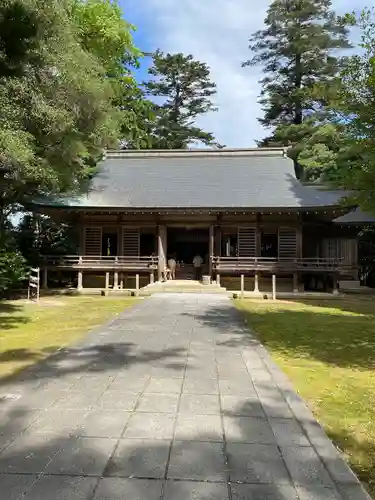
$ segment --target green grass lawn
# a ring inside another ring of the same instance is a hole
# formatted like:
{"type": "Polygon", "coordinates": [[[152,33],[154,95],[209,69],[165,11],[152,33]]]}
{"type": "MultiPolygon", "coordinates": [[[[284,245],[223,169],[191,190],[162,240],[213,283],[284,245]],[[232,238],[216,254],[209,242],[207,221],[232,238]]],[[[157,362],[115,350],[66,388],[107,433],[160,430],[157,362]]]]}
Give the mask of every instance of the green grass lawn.
{"type": "Polygon", "coordinates": [[[288,374],[297,390],[309,405],[317,418],[324,426],[328,434],[344,453],[359,477],[375,499],[375,297],[361,297],[334,300],[278,302],[244,300],[236,302],[240,310],[244,312],[247,321],[284,371],[288,374]]]}
{"type": "Polygon", "coordinates": [[[24,368],[45,358],[58,349],[68,345],[82,337],[91,329],[101,324],[135,303],[136,299],[116,297],[87,297],[77,296],[73,297],[61,296],[62,297],[40,299],[39,305],[25,301],[6,301],[0,302],[0,381],[16,373],[24,368]]]}

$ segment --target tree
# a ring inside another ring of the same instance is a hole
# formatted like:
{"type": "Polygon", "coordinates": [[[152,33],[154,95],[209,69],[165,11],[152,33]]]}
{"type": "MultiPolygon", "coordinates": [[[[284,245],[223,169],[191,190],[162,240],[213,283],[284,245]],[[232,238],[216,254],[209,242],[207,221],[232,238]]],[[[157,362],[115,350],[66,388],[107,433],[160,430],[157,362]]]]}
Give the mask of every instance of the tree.
{"type": "Polygon", "coordinates": [[[196,118],[202,115],[216,110],[210,98],[216,94],[216,85],[210,80],[210,70],[206,64],[195,60],[189,55],[164,53],[158,50],[153,56],[153,64],[148,73],[155,78],[143,84],[147,95],[158,98],[155,105],[156,122],[152,135],[153,148],[162,149],[183,149],[193,142],[199,142],[209,145],[217,146],[213,135],[194,125],[196,118]]]}
{"type": "Polygon", "coordinates": [[[129,67],[137,64],[137,60],[141,54],[139,50],[133,45],[132,32],[135,28],[124,19],[122,10],[117,1],[111,0],[72,0],[71,15],[78,28],[78,36],[85,50],[90,53],[95,55],[105,69],[108,77],[117,78],[130,75],[129,67]]]}
{"type": "Polygon", "coordinates": [[[26,214],[14,232],[16,245],[19,249],[26,261],[33,266],[40,266],[45,255],[76,255],[79,245],[79,237],[77,233],[77,227],[66,223],[57,222],[46,216],[35,214],[26,214]]]}
{"type": "Polygon", "coordinates": [[[121,11],[117,4],[108,0],[53,0],[47,3],[42,0],[7,0],[0,5],[0,103],[2,111],[0,118],[0,162],[10,168],[3,207],[13,209],[33,197],[80,190],[82,184],[95,170],[95,166],[105,147],[116,147],[121,139],[139,146],[147,143],[146,117],[152,104],[144,98],[131,72],[140,54],[132,42],[130,25],[123,20],[121,11]],[[14,33],[21,34],[15,40],[14,33]]]}
{"type": "Polygon", "coordinates": [[[265,76],[261,81],[262,88],[261,102],[265,116],[258,121],[267,128],[273,127],[275,132],[259,143],[264,146],[275,145],[291,146],[290,156],[297,161],[302,148],[293,149],[292,147],[315,134],[320,138],[327,132],[326,139],[318,149],[325,156],[331,156],[329,144],[332,130],[326,127],[330,120],[325,111],[326,97],[316,92],[316,86],[327,87],[335,79],[345,60],[337,55],[337,50],[349,48],[348,33],[349,18],[339,18],[331,9],[331,0],[274,0],[270,6],[265,20],[266,28],[251,35],[249,48],[255,55],[249,60],[244,62],[243,66],[263,65],[265,76]],[[320,132],[316,131],[322,124],[324,128],[320,132]]]}
{"type": "Polygon", "coordinates": [[[113,89],[113,106],[120,111],[119,116],[119,134],[121,146],[131,149],[140,149],[152,147],[151,129],[155,116],[153,103],[145,97],[134,76],[132,70],[139,67],[139,62],[143,54],[133,45],[132,34],[134,27],[124,19],[122,10],[117,2],[112,0],[73,0],[71,14],[77,26],[79,37],[84,48],[98,58],[105,70],[113,89]]]}
{"type": "MultiPolygon", "coordinates": [[[[0,24],[7,22],[9,32],[17,32],[19,23],[34,22],[35,31],[27,32],[22,54],[13,59],[13,51],[7,51],[7,44],[0,39],[0,48],[6,46],[2,53],[3,67],[12,69],[0,77],[0,103],[2,110],[0,121],[0,153],[1,163],[9,167],[11,171],[8,184],[10,188],[7,193],[9,200],[22,202],[25,195],[40,193],[61,192],[78,188],[80,180],[86,177],[104,147],[114,143],[117,137],[117,111],[111,105],[113,91],[98,60],[81,47],[63,2],[53,0],[47,3],[42,0],[8,0],[0,9],[0,24]]],[[[0,25],[0,38],[3,32],[0,25]]]]}
{"type": "MultiPolygon", "coordinates": [[[[337,162],[339,166],[341,185],[350,190],[352,200],[360,205],[363,210],[375,213],[375,13],[374,9],[365,9],[357,21],[362,33],[362,37],[359,46],[361,50],[358,54],[351,57],[341,74],[338,95],[334,108],[340,122],[345,124],[346,135],[339,153],[337,162]]],[[[354,20],[352,15],[350,19],[354,20]]]]}

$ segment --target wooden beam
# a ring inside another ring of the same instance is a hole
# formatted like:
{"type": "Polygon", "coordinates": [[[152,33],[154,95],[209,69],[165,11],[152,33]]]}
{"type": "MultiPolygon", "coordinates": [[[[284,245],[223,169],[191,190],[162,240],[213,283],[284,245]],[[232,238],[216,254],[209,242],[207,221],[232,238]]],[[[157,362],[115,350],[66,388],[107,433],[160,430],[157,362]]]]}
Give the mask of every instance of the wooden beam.
{"type": "Polygon", "coordinates": [[[136,293],[135,291],[136,296],[139,296],[139,274],[136,274],[136,293]]]}
{"type": "Polygon", "coordinates": [[[245,297],[244,296],[244,292],[245,284],[244,276],[245,275],[241,274],[241,298],[245,297]]]}

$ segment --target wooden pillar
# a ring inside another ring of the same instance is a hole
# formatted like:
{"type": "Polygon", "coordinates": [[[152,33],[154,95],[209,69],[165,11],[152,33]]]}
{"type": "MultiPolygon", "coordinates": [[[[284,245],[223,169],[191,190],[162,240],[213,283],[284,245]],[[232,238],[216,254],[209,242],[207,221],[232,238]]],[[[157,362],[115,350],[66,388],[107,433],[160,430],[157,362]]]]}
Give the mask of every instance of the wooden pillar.
{"type": "Polygon", "coordinates": [[[298,272],[294,272],[293,275],[293,293],[298,293],[299,291],[299,277],[298,272]]]}
{"type": "Polygon", "coordinates": [[[136,296],[139,296],[139,274],[136,274],[136,290],[135,292],[136,296]]]}
{"type": "Polygon", "coordinates": [[[161,281],[166,264],[167,258],[167,228],[163,225],[158,225],[158,255],[159,259],[158,268],[158,280],[161,281]]]}
{"type": "Polygon", "coordinates": [[[215,256],[219,257],[221,256],[222,242],[222,231],[220,226],[217,226],[215,232],[215,245],[214,252],[215,256]]]}
{"type": "Polygon", "coordinates": [[[275,300],[276,300],[276,275],[273,274],[272,277],[272,299],[275,300]]]}
{"type": "Polygon", "coordinates": [[[336,274],[334,274],[333,277],[333,295],[339,295],[338,279],[338,275],[336,274]]]}
{"type": "Polygon", "coordinates": [[[83,274],[82,270],[79,270],[78,273],[78,279],[77,290],[81,291],[83,288],[83,274]]]}
{"type": "Polygon", "coordinates": [[[209,227],[209,262],[208,264],[209,274],[212,279],[213,264],[212,266],[212,258],[214,254],[214,227],[215,226],[211,225],[209,227]]]}
{"type": "Polygon", "coordinates": [[[220,285],[220,274],[217,274],[216,277],[216,282],[219,287],[220,285]]]}
{"type": "Polygon", "coordinates": [[[256,252],[255,257],[260,257],[261,255],[261,214],[257,213],[256,216],[256,252]]]}
{"type": "Polygon", "coordinates": [[[84,218],[84,214],[81,213],[78,218],[79,230],[79,253],[82,255],[86,255],[86,234],[84,218]]]}
{"type": "Polygon", "coordinates": [[[109,272],[106,272],[105,275],[105,289],[107,293],[109,289],[109,272]]]}
{"type": "Polygon", "coordinates": [[[150,273],[150,284],[153,284],[155,280],[154,279],[154,272],[153,269],[150,273]]]}
{"type": "Polygon", "coordinates": [[[299,259],[303,257],[303,234],[302,217],[303,216],[299,215],[298,220],[298,224],[296,238],[297,247],[296,251],[296,255],[299,259]]]}
{"type": "Polygon", "coordinates": [[[244,276],[245,275],[241,274],[241,298],[245,297],[244,296],[245,283],[244,276]]]}
{"type": "Polygon", "coordinates": [[[124,276],[122,272],[120,274],[120,289],[123,289],[124,287],[124,279],[123,275],[124,276]]]}
{"type": "Polygon", "coordinates": [[[48,270],[46,266],[43,271],[43,288],[46,289],[48,288],[48,270]]]}
{"type": "Polygon", "coordinates": [[[114,274],[114,281],[113,288],[114,290],[118,290],[119,286],[118,284],[119,280],[119,276],[117,271],[115,271],[114,274]]]}
{"type": "Polygon", "coordinates": [[[259,293],[259,273],[257,272],[255,272],[254,279],[254,291],[255,293],[259,293]]]}

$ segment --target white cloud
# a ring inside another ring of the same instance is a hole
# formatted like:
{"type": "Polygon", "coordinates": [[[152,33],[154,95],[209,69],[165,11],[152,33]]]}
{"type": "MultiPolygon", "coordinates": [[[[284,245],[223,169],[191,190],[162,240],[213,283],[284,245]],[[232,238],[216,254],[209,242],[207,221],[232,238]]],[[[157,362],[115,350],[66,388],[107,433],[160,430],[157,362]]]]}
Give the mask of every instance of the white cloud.
{"type": "MultiPolygon", "coordinates": [[[[165,51],[191,53],[196,58],[207,63],[211,69],[213,79],[216,83],[218,92],[215,100],[218,108],[218,112],[209,114],[199,119],[199,125],[212,132],[220,143],[233,147],[246,147],[253,146],[255,140],[265,136],[266,132],[257,121],[257,117],[261,116],[261,110],[257,101],[260,93],[260,87],[258,82],[261,77],[261,68],[241,68],[241,63],[252,56],[248,49],[248,39],[250,34],[263,27],[263,22],[270,0],[133,0],[135,4],[130,6],[132,10],[137,9],[140,19],[147,17],[147,25],[153,30],[148,35],[154,47],[158,47],[165,51]]],[[[352,0],[334,0],[334,7],[342,12],[351,9],[352,0]]],[[[356,0],[356,9],[365,5],[366,0],[356,0]]]]}

